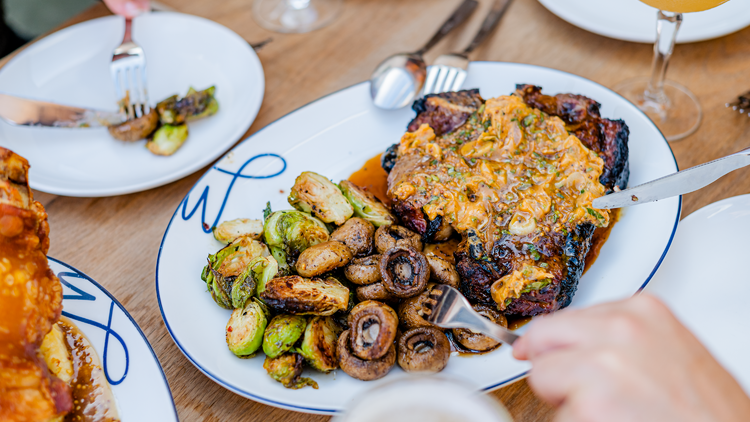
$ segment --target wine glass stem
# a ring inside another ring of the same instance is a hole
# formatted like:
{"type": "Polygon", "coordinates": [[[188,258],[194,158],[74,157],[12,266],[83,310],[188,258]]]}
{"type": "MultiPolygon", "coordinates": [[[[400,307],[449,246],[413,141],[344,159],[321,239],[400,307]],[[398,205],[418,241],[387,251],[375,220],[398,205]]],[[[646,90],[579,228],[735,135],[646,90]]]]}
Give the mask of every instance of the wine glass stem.
{"type": "Polygon", "coordinates": [[[682,22],[682,14],[660,11],[657,12],[657,35],[654,50],[650,80],[644,95],[644,100],[654,102],[668,108],[668,100],[663,90],[665,77],[670,58],[674,49],[677,32],[682,22]]]}

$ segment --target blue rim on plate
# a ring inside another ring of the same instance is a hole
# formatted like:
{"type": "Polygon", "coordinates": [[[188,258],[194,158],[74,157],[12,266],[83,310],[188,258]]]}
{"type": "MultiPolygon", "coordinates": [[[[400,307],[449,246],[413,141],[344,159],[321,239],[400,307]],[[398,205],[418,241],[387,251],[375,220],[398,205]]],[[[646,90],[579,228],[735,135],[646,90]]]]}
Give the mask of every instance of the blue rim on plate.
{"type": "MultiPolygon", "coordinates": [[[[335,414],[340,412],[336,409],[301,406],[272,400],[249,392],[239,387],[225,381],[203,367],[186,350],[174,334],[164,312],[159,286],[159,271],[163,246],[173,222],[182,207],[184,214],[187,209],[187,202],[193,191],[208,174],[213,170],[233,175],[234,179],[225,195],[221,208],[217,217],[217,221],[221,218],[221,214],[235,180],[242,177],[249,177],[240,174],[242,169],[235,173],[217,167],[217,163],[221,161],[242,144],[252,141],[254,137],[281,120],[318,102],[346,90],[365,84],[369,84],[369,80],[351,85],[328,94],[298,108],[280,117],[246,138],[216,162],[200,177],[178,205],[166,229],[160,245],[156,266],[155,283],[156,292],[161,314],[166,327],[173,340],[185,357],[200,371],[212,380],[228,390],[240,395],[265,404],[289,410],[322,414],[335,414]]],[[[662,263],[672,244],[681,215],[682,205],[682,196],[679,196],[677,211],[674,224],[667,244],[662,254],[648,277],[634,294],[638,294],[650,281],[662,263]]],[[[524,64],[484,61],[471,62],[474,63],[514,65],[536,68],[556,72],[587,83],[593,83],[627,102],[625,98],[610,89],[583,77],[566,72],[541,66],[524,64]]],[[[487,387],[482,388],[482,391],[490,391],[504,386],[524,378],[528,375],[527,371],[487,387]]],[[[189,219],[198,209],[202,204],[202,213],[204,217],[208,199],[206,189],[188,215],[182,215],[184,219],[189,219]]],[[[283,157],[276,154],[265,154],[282,159],[283,171],[270,176],[258,176],[254,178],[268,178],[279,174],[285,170],[287,165],[283,157]]],[[[675,156],[664,136],[660,137],[669,150],[676,168],[679,169],[675,156]]],[[[655,124],[641,111],[634,106],[638,113],[643,115],[656,132],[660,133],[655,124]]],[[[244,165],[261,156],[260,155],[250,158],[244,165]]],[[[209,233],[211,228],[207,229],[204,224],[203,231],[209,233]]]]}
{"type": "MultiPolygon", "coordinates": [[[[150,343],[138,324],[120,302],[100,284],[84,273],[76,268],[55,258],[48,256],[47,259],[59,265],[70,269],[76,277],[85,280],[97,288],[111,300],[111,304],[109,316],[109,324],[111,323],[112,313],[112,306],[116,305],[129,320],[133,326],[137,331],[146,345],[158,367],[161,377],[169,395],[172,411],[173,409],[175,421],[179,420],[177,411],[169,384],[160,362],[150,343]]],[[[62,315],[72,320],[94,326],[107,332],[107,339],[111,334],[116,338],[124,345],[122,338],[116,333],[110,329],[109,325],[105,326],[100,323],[67,312],[63,309],[62,315]]],[[[125,372],[120,380],[111,380],[106,367],[107,351],[107,342],[105,342],[105,349],[99,353],[102,359],[104,372],[108,382],[112,385],[117,385],[121,383],[127,374],[127,370],[129,366],[129,356],[126,349],[126,367],[125,372]]],[[[60,278],[61,282],[76,292],[79,295],[73,298],[68,295],[63,295],[63,300],[96,300],[91,295],[72,285],[60,278]]]]}

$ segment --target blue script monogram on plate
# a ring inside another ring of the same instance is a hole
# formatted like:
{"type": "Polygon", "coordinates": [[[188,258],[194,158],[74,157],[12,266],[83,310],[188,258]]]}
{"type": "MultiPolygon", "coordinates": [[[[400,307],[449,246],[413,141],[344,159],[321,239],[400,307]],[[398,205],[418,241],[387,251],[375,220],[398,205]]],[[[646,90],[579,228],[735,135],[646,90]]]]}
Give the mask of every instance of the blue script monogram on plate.
{"type": "MultiPolygon", "coordinates": [[[[110,300],[109,313],[106,325],[102,323],[67,312],[63,310],[62,315],[72,320],[84,323],[105,331],[105,341],[102,355],[103,369],[108,382],[112,385],[117,385],[123,382],[127,376],[129,365],[129,356],[128,349],[122,337],[115,331],[111,328],[113,312],[115,303],[110,300]],[[110,343],[110,336],[119,342],[124,352],[125,358],[125,369],[119,379],[114,379],[110,375],[108,364],[108,354],[110,343]]],[[[85,276],[72,272],[59,272],[57,275],[61,283],[76,293],[75,295],[63,295],[63,300],[96,301],[97,297],[75,286],[65,278],[74,278],[86,280],[85,276]]]]}
{"type": "Polygon", "coordinates": [[[186,221],[191,219],[200,206],[201,208],[201,228],[206,233],[210,233],[212,228],[218,225],[224,210],[227,201],[236,181],[238,178],[253,179],[266,179],[275,177],[281,174],[286,170],[287,166],[286,160],[280,155],[272,153],[259,154],[249,159],[241,166],[237,172],[232,172],[215,166],[214,169],[222,173],[232,176],[232,179],[225,193],[221,206],[213,224],[206,223],[206,210],[210,186],[206,186],[198,200],[192,209],[189,213],[187,211],[190,194],[188,194],[182,204],[182,211],[181,215],[182,219],[186,221]],[[281,170],[273,174],[267,175],[247,175],[242,173],[248,165],[260,157],[272,157],[281,160],[282,166],[281,170]]]}

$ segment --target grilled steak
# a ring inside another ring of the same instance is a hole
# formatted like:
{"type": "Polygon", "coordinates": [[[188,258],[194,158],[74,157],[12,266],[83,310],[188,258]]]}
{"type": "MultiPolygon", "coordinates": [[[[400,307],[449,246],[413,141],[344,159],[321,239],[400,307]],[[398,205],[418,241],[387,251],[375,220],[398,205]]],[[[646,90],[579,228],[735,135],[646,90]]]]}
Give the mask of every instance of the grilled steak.
{"type": "Polygon", "coordinates": [[[477,90],[431,95],[416,102],[412,108],[418,113],[400,142],[383,155],[383,166],[389,173],[388,194],[403,225],[421,234],[425,242],[445,240],[455,229],[463,238],[455,254],[456,266],[462,279],[460,289],[472,302],[494,304],[507,315],[533,315],[550,312],[568,305],[577,287],[595,228],[609,225],[609,211],[592,209],[591,201],[616,187],[625,188],[629,176],[627,143],[628,129],[624,122],[600,117],[598,103],[581,95],[563,94],[548,96],[541,93],[541,87],[519,84],[514,95],[483,100],[477,90]]]}

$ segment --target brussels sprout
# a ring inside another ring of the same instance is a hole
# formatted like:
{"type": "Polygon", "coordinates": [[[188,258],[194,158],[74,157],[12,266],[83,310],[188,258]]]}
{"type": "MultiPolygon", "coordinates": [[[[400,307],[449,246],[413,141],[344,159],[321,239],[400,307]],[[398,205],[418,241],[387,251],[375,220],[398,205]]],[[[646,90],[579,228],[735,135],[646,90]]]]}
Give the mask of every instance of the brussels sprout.
{"type": "Polygon", "coordinates": [[[186,124],[182,124],[180,125],[164,125],[162,126],[154,132],[152,139],[146,143],[146,147],[154,154],[164,156],[169,156],[175,153],[184,143],[188,136],[188,129],[186,124]]]}
{"type": "Polygon", "coordinates": [[[353,207],[355,215],[364,219],[370,222],[377,227],[385,225],[394,224],[396,220],[395,216],[391,212],[380,200],[368,191],[347,180],[340,181],[339,186],[343,194],[353,207]]]}
{"type": "Polygon", "coordinates": [[[246,304],[244,308],[239,308],[234,310],[226,326],[226,339],[229,349],[236,355],[240,357],[248,357],[256,352],[261,346],[263,336],[267,323],[267,311],[262,303],[255,298],[246,304]]]}
{"type": "Polygon", "coordinates": [[[302,343],[298,351],[312,367],[323,372],[330,372],[338,367],[337,343],[338,337],[343,330],[335,322],[333,318],[329,317],[315,317],[310,319],[306,327],[302,343]]]}
{"type": "Polygon", "coordinates": [[[299,389],[308,386],[318,389],[318,384],[313,380],[309,378],[301,377],[303,360],[302,356],[296,353],[287,353],[274,358],[266,357],[263,366],[264,368],[272,378],[282,383],[286,388],[295,389],[299,389]]]}
{"type": "Polygon", "coordinates": [[[307,322],[305,317],[293,315],[278,315],[271,320],[266,329],[263,339],[263,351],[269,358],[274,358],[290,350],[300,337],[306,328],[307,322]]]}
{"type": "Polygon", "coordinates": [[[246,236],[256,240],[261,238],[263,230],[263,221],[260,220],[239,218],[239,219],[225,221],[213,228],[212,232],[216,240],[226,244],[230,243],[240,237],[246,236]]]}
{"type": "Polygon", "coordinates": [[[214,96],[216,87],[212,86],[205,90],[201,91],[196,91],[191,87],[185,97],[180,99],[175,95],[168,98],[157,104],[156,109],[163,124],[182,124],[188,121],[197,119],[215,114],[218,110],[218,103],[214,96]]]}
{"type": "Polygon", "coordinates": [[[317,315],[326,316],[331,315],[340,310],[347,310],[349,302],[349,290],[334,278],[321,279],[317,278],[307,279],[300,276],[275,277],[265,285],[265,290],[258,295],[266,304],[280,312],[302,315],[317,315]]]}
{"type": "Polygon", "coordinates": [[[274,212],[266,220],[264,226],[264,236],[266,243],[269,247],[273,247],[282,248],[287,256],[285,260],[289,265],[293,265],[300,253],[309,247],[329,240],[329,233],[324,223],[312,216],[303,212],[292,210],[274,212]]]}
{"type": "Polygon", "coordinates": [[[233,308],[243,308],[247,300],[258,292],[265,290],[265,284],[270,280],[275,277],[278,271],[278,267],[276,262],[273,258],[260,256],[252,260],[248,265],[244,272],[233,281],[231,289],[231,299],[233,308]]]}
{"type": "Polygon", "coordinates": [[[328,179],[316,173],[307,171],[302,173],[296,178],[295,183],[288,198],[288,202],[293,206],[298,209],[305,212],[312,213],[326,223],[333,223],[340,225],[353,215],[353,210],[352,206],[342,194],[339,188],[328,179]]]}
{"type": "Polygon", "coordinates": [[[266,257],[270,254],[267,247],[261,242],[245,237],[241,237],[219,251],[215,254],[208,257],[208,264],[201,273],[201,277],[206,283],[208,288],[217,304],[223,308],[233,309],[232,293],[234,281],[245,271],[252,260],[257,257],[266,257]]]}
{"type": "Polygon", "coordinates": [[[283,248],[277,247],[270,247],[271,254],[277,264],[278,268],[278,276],[286,276],[292,274],[292,270],[290,266],[287,261],[287,255],[283,248]]]}
{"type": "Polygon", "coordinates": [[[248,266],[248,271],[252,272],[252,277],[255,281],[257,287],[256,290],[258,294],[264,291],[268,282],[278,275],[279,268],[277,262],[271,257],[259,257],[252,260],[248,266]]]}

